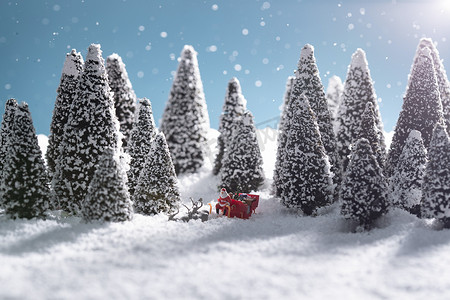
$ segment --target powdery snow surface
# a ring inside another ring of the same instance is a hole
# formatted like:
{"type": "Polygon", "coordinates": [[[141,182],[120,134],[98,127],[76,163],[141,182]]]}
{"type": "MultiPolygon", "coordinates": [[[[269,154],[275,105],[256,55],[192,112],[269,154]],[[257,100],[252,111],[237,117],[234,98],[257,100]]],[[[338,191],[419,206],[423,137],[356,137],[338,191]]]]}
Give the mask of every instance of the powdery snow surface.
{"type": "MultiPolygon", "coordinates": [[[[351,233],[352,225],[342,219],[336,206],[323,210],[318,217],[304,217],[287,211],[268,194],[269,181],[259,193],[261,198],[257,213],[249,220],[214,218],[207,222],[193,221],[188,223],[168,222],[164,215],[149,217],[136,214],[132,221],[121,223],[86,224],[76,217],[47,220],[7,220],[0,215],[0,299],[243,299],[448,299],[450,295],[450,230],[438,230],[429,220],[420,220],[401,210],[390,211],[371,232],[351,233]]],[[[217,198],[216,181],[207,165],[199,174],[181,176],[180,182],[183,199],[202,196],[207,201],[217,198]]],[[[268,140],[263,155],[267,174],[275,159],[272,149],[277,141],[268,140]]]]}

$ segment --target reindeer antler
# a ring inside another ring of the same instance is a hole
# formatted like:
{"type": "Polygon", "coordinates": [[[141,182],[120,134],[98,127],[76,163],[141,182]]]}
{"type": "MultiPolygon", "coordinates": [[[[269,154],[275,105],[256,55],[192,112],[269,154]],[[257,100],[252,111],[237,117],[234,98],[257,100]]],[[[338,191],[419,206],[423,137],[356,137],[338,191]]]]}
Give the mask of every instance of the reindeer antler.
{"type": "Polygon", "coordinates": [[[171,221],[169,220],[174,220],[175,214],[176,216],[179,212],[179,208],[177,206],[177,211],[175,213],[171,214],[169,214],[169,219],[167,220],[171,221]]]}

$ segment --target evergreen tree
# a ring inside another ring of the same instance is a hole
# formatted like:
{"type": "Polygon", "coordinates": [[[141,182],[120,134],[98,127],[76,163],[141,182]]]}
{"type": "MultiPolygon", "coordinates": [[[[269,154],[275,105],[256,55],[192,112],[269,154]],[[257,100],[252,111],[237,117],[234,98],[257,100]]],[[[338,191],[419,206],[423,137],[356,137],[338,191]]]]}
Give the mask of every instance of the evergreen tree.
{"type": "Polygon", "coordinates": [[[341,213],[345,218],[356,220],[360,226],[369,229],[372,223],[378,218],[387,212],[388,208],[387,191],[388,186],[387,181],[382,173],[382,169],[378,164],[375,156],[373,155],[370,143],[367,139],[362,138],[358,140],[353,148],[347,170],[340,190],[341,213]]]}
{"type": "Polygon", "coordinates": [[[136,96],[134,92],[126,70],[125,65],[119,55],[115,53],[107,57],[107,61],[106,68],[111,90],[114,94],[114,102],[116,115],[120,124],[120,131],[123,135],[122,142],[124,149],[127,149],[128,142],[135,118],[136,102],[136,96]]]}
{"type": "Polygon", "coordinates": [[[147,156],[145,165],[140,175],[137,187],[133,196],[135,212],[147,215],[157,214],[162,212],[167,213],[173,213],[179,205],[180,201],[180,195],[178,186],[178,182],[173,164],[171,159],[169,150],[163,133],[159,131],[153,141],[150,152],[147,156]]]}
{"type": "Polygon", "coordinates": [[[108,82],[104,61],[101,55],[100,45],[92,44],[88,50],[85,65],[80,77],[75,98],[72,105],[68,123],[65,127],[64,136],[65,144],[61,146],[63,158],[53,177],[53,187],[61,208],[70,213],[79,213],[82,201],[84,201],[100,155],[108,148],[121,149],[119,142],[119,125],[114,110],[114,102],[108,82]]]}
{"type": "Polygon", "coordinates": [[[395,206],[400,207],[416,215],[420,215],[420,204],[422,196],[422,186],[427,160],[427,155],[420,132],[415,130],[411,130],[399,159],[398,164],[393,176],[391,178],[390,187],[391,203],[395,206]]]}
{"type": "Polygon", "coordinates": [[[5,163],[8,151],[10,142],[13,136],[13,130],[14,120],[16,112],[18,105],[16,99],[10,99],[6,101],[5,108],[5,113],[4,113],[1,125],[0,132],[0,208],[2,208],[4,201],[2,195],[4,191],[4,187],[1,184],[3,181],[4,162],[5,163]]]}
{"type": "Polygon", "coordinates": [[[294,86],[295,76],[289,76],[287,80],[284,99],[283,104],[281,109],[282,111],[278,127],[278,134],[277,141],[278,145],[277,150],[275,166],[273,178],[273,189],[275,196],[280,197],[282,194],[282,188],[285,181],[282,177],[284,173],[282,167],[283,169],[283,162],[285,158],[285,145],[286,147],[289,120],[292,117],[289,115],[290,111],[288,110],[293,84],[294,86]]]}
{"type": "Polygon", "coordinates": [[[258,190],[264,180],[264,173],[262,167],[263,162],[259,146],[257,141],[256,130],[251,112],[247,111],[244,115],[235,119],[235,123],[229,143],[222,162],[222,166],[220,174],[221,182],[220,188],[225,187],[228,191],[237,192],[249,192],[258,190]]]}
{"type": "Polygon", "coordinates": [[[218,153],[216,157],[213,170],[213,174],[215,175],[219,174],[222,164],[224,154],[227,149],[231,136],[233,125],[235,120],[238,116],[242,116],[246,109],[246,101],[242,93],[241,87],[238,79],[234,77],[229,81],[226,94],[221,116],[220,117],[219,126],[219,130],[218,130],[220,134],[217,140],[218,153]]]}
{"type": "Polygon", "coordinates": [[[82,205],[82,210],[83,218],[87,221],[107,221],[118,222],[132,220],[133,207],[127,187],[126,183],[127,179],[125,168],[116,149],[111,148],[107,148],[100,157],[93,177],[90,183],[86,199],[82,205]]]}
{"type": "Polygon", "coordinates": [[[370,102],[366,102],[366,108],[362,116],[360,127],[357,133],[357,139],[364,138],[368,140],[371,146],[372,152],[375,156],[380,167],[384,167],[386,156],[386,149],[382,146],[380,138],[382,134],[379,129],[376,125],[375,116],[373,108],[373,104],[370,102]]]}
{"type": "Polygon", "coordinates": [[[449,136],[445,129],[445,125],[441,123],[438,123],[434,130],[428,153],[429,160],[426,166],[425,173],[423,180],[422,191],[422,215],[431,218],[436,218],[443,222],[447,228],[450,226],[450,141],[449,136]]]}
{"type": "Polygon", "coordinates": [[[28,107],[27,103],[23,103],[16,108],[14,122],[10,128],[12,134],[9,140],[6,158],[3,165],[2,194],[3,202],[6,214],[12,218],[25,218],[29,219],[37,217],[41,218],[45,217],[45,213],[50,207],[49,190],[49,178],[46,171],[44,162],[28,107]]]}
{"type": "Polygon", "coordinates": [[[311,215],[316,212],[317,208],[325,206],[331,203],[333,199],[333,187],[329,161],[320,137],[320,133],[318,127],[314,114],[305,96],[300,95],[297,97],[291,97],[289,108],[292,114],[292,119],[289,120],[289,130],[285,150],[285,156],[282,168],[283,172],[282,176],[286,181],[282,188],[282,203],[289,208],[299,208],[307,215],[311,215]]]}
{"type": "Polygon", "coordinates": [[[349,66],[346,80],[344,85],[344,89],[337,119],[338,121],[337,145],[340,159],[342,160],[342,166],[344,173],[348,163],[347,157],[350,153],[351,144],[357,140],[357,135],[362,120],[362,116],[368,101],[373,104],[376,126],[379,128],[381,148],[385,148],[385,142],[383,132],[383,126],[380,115],[376,96],[366,58],[365,52],[361,49],[357,49],[352,56],[352,60],[349,66]]]}
{"type": "Polygon", "coordinates": [[[47,164],[49,172],[51,175],[55,172],[56,164],[59,164],[60,154],[60,146],[63,142],[64,132],[64,127],[68,120],[71,106],[75,97],[76,89],[84,63],[81,54],[74,49],[66,55],[59,86],[57,90],[57,94],[50,129],[50,134],[48,138],[48,146],[46,154],[47,164]]]}
{"type": "Polygon", "coordinates": [[[408,84],[402,108],[397,123],[389,152],[387,158],[385,170],[387,176],[392,176],[397,166],[398,160],[410,131],[416,130],[421,132],[423,141],[426,149],[428,149],[431,139],[433,129],[436,123],[442,120],[443,115],[439,92],[439,88],[434,68],[430,49],[426,47],[422,49],[418,49],[417,57],[414,62],[408,84]]]}
{"type": "Polygon", "coordinates": [[[336,185],[340,185],[341,177],[340,163],[337,151],[336,141],[336,137],[334,133],[330,111],[329,111],[327,102],[314,55],[314,47],[308,44],[302,48],[300,59],[298,65],[298,69],[296,73],[297,80],[295,82],[291,97],[297,97],[301,94],[305,95],[309,102],[316,118],[322,142],[331,165],[331,171],[334,175],[333,180],[336,185]]]}
{"type": "Polygon", "coordinates": [[[139,103],[136,122],[130,134],[130,137],[128,150],[130,157],[130,168],[128,172],[128,186],[130,195],[133,196],[136,187],[138,183],[140,173],[144,166],[150,151],[151,145],[157,131],[153,116],[151,102],[146,98],[142,98],[139,103]]]}
{"type": "Polygon", "coordinates": [[[161,121],[160,129],[165,135],[174,165],[177,174],[195,172],[203,165],[205,157],[206,149],[207,133],[209,129],[209,120],[197,58],[197,54],[192,46],[185,46],[181,54],[181,58],[161,121]]]}
{"type": "Polygon", "coordinates": [[[337,117],[338,113],[340,104],[342,97],[344,86],[342,82],[340,77],[335,75],[330,77],[328,82],[328,86],[326,90],[326,97],[332,120],[333,128],[336,135],[338,131],[337,117]]]}

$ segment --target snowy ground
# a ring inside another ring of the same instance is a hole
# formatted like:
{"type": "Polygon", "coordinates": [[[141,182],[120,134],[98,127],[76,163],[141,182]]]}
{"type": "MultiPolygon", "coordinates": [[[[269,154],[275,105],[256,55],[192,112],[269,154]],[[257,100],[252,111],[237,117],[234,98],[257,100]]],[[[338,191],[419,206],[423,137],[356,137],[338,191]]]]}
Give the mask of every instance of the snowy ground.
{"type": "MultiPolygon", "coordinates": [[[[44,221],[11,221],[0,215],[0,299],[280,299],[450,299],[450,230],[440,230],[429,221],[421,220],[399,210],[392,211],[380,221],[377,228],[367,233],[351,233],[351,225],[340,217],[337,207],[326,209],[317,217],[304,217],[288,212],[274,199],[268,195],[268,183],[260,193],[261,199],[257,214],[248,220],[217,218],[204,223],[195,220],[188,223],[168,222],[165,216],[149,217],[138,215],[130,222],[107,224],[86,224],[77,218],[56,219],[44,221]]],[[[207,166],[200,174],[180,177],[183,198],[187,201],[190,195],[195,198],[202,197],[207,202],[216,198],[217,179],[211,176],[207,166]]],[[[266,174],[271,176],[276,141],[269,137],[265,143],[266,174]]]]}

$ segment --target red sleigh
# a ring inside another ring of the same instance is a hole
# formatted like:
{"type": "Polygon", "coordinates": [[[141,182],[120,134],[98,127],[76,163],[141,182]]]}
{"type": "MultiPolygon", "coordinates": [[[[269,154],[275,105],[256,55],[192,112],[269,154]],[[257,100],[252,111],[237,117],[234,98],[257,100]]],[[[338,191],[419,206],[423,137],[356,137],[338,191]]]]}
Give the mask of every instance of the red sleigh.
{"type": "MultiPolygon", "coordinates": [[[[244,219],[248,219],[255,211],[258,206],[259,202],[259,195],[243,193],[239,193],[236,199],[232,199],[230,204],[226,205],[224,208],[220,208],[221,213],[231,218],[235,218],[233,217],[244,219]]],[[[210,214],[212,209],[212,205],[210,203],[210,214]]]]}

